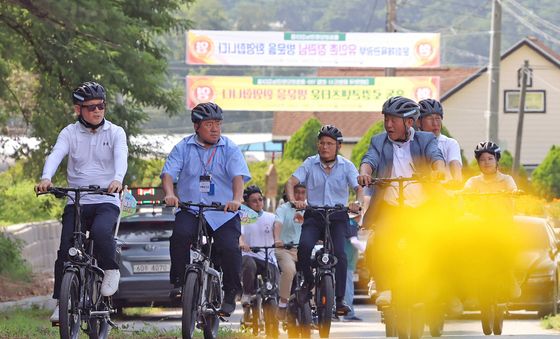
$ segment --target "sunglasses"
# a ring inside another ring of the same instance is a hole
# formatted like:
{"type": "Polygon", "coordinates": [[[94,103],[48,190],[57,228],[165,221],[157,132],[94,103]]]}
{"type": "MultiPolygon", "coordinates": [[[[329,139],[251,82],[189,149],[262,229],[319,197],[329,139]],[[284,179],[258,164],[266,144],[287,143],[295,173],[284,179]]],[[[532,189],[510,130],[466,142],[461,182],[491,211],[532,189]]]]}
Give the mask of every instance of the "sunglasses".
{"type": "Polygon", "coordinates": [[[87,108],[89,112],[94,112],[96,108],[99,110],[104,110],[105,108],[105,103],[98,103],[100,104],[86,105],[82,105],[81,107],[83,108],[87,108]]]}

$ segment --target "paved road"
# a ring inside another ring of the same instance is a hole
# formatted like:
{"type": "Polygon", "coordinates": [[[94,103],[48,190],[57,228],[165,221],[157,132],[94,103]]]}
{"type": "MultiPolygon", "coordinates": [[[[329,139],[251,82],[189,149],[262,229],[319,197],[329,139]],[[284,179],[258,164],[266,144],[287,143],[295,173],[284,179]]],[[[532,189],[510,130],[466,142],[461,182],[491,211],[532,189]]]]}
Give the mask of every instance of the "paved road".
{"type": "MultiPolygon", "coordinates": [[[[373,305],[356,305],[356,312],[359,317],[363,318],[364,322],[333,322],[331,330],[331,338],[385,338],[384,325],[380,323],[380,314],[373,305]]],[[[560,332],[543,329],[537,316],[533,313],[515,312],[504,323],[503,335],[512,336],[516,338],[560,338],[560,332]]],[[[127,319],[117,320],[118,326],[123,325],[131,330],[154,326],[163,329],[170,329],[177,328],[181,325],[179,309],[171,309],[156,315],[138,317],[134,319],[127,319]]],[[[444,334],[442,338],[458,337],[462,338],[484,338],[477,313],[468,313],[458,319],[448,319],[445,324],[444,334]]],[[[238,328],[241,311],[239,306],[228,323],[221,325],[225,327],[238,328]]],[[[312,338],[319,338],[318,332],[314,331],[312,338]]],[[[283,331],[280,338],[288,338],[283,331]]],[[[424,334],[429,338],[429,331],[424,334]]]]}

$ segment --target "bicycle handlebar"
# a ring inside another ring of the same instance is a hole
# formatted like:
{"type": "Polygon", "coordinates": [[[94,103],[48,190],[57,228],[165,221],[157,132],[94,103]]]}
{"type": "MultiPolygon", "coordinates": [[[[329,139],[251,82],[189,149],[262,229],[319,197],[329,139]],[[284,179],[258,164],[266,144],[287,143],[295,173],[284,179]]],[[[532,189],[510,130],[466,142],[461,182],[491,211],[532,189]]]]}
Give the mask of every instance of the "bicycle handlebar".
{"type": "Polygon", "coordinates": [[[47,194],[53,194],[57,198],[62,198],[69,195],[70,192],[76,193],[78,192],[82,193],[85,192],[91,194],[110,195],[114,196],[115,193],[109,193],[107,188],[102,188],[98,185],[88,185],[90,186],[74,187],[49,187],[46,192],[36,192],[36,196],[47,194]]]}
{"type": "Polygon", "coordinates": [[[305,209],[306,210],[312,210],[329,212],[334,211],[339,211],[348,212],[349,208],[340,204],[338,204],[334,206],[323,205],[325,206],[311,205],[307,205],[305,209]]]}
{"type": "Polygon", "coordinates": [[[179,202],[178,204],[180,209],[189,209],[189,207],[197,207],[202,210],[207,209],[223,210],[227,207],[218,202],[213,202],[210,204],[198,203],[194,203],[190,201],[186,201],[188,202],[179,202]]]}
{"type": "Polygon", "coordinates": [[[494,197],[498,196],[511,197],[526,195],[526,192],[522,190],[514,190],[516,191],[512,191],[490,192],[470,192],[460,191],[456,192],[456,194],[461,196],[468,197],[494,197]]]}

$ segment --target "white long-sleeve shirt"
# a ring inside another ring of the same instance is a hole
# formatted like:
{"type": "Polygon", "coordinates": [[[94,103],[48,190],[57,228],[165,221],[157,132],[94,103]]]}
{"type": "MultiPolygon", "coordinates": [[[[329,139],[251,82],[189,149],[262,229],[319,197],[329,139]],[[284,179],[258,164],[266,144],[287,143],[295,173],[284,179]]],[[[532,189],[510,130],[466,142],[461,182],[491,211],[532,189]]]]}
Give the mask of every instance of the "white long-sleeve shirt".
{"type": "MultiPolygon", "coordinates": [[[[78,122],[67,126],[60,132],[56,143],[51,153],[46,160],[41,178],[51,180],[64,157],[68,154],[67,177],[69,187],[78,187],[92,185],[98,185],[102,188],[107,188],[112,181],[116,180],[122,183],[127,170],[128,149],[124,129],[106,120],[103,126],[94,133],[78,122]]],[[[120,206],[118,197],[92,194],[82,196],[81,204],[90,204],[108,202],[120,206]]]]}

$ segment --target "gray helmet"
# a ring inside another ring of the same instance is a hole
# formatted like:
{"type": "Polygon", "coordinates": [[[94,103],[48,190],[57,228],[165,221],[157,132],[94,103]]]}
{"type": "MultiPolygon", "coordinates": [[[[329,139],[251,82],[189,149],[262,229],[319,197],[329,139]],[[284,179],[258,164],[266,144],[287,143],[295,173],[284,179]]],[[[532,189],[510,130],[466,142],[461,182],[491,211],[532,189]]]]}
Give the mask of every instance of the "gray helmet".
{"type": "Polygon", "coordinates": [[[262,195],[262,192],[258,186],[254,185],[249,185],[251,186],[246,187],[243,192],[243,198],[245,202],[247,202],[250,196],[255,193],[258,193],[262,195]]]}
{"type": "Polygon", "coordinates": [[[343,141],[343,137],[341,131],[333,125],[325,125],[323,126],[322,126],[318,134],[318,138],[319,140],[322,136],[326,136],[330,137],[340,143],[343,141]]]}
{"type": "Polygon", "coordinates": [[[412,100],[401,96],[396,96],[390,98],[383,104],[382,113],[386,115],[390,115],[399,117],[403,118],[412,118],[415,120],[417,120],[420,113],[418,104],[412,100]]]}
{"type": "Polygon", "coordinates": [[[420,101],[419,100],[418,104],[420,108],[420,118],[433,114],[439,114],[443,119],[443,108],[440,102],[434,99],[425,99],[420,101]]]}
{"type": "Polygon", "coordinates": [[[73,90],[72,95],[72,100],[75,105],[79,105],[86,101],[97,99],[101,99],[104,101],[106,100],[106,96],[104,87],[98,83],[92,81],[90,82],[85,82],[81,84],[75,89],[73,90]]]}
{"type": "Polygon", "coordinates": [[[221,108],[216,104],[211,102],[201,103],[192,109],[191,114],[191,119],[193,123],[197,123],[201,121],[208,120],[223,120],[223,112],[221,108]]]}
{"type": "Polygon", "coordinates": [[[496,161],[499,161],[501,156],[501,151],[500,147],[496,144],[488,141],[489,142],[480,142],[476,147],[474,151],[476,160],[478,160],[482,154],[483,153],[489,153],[493,155],[496,159],[496,161]]]}

